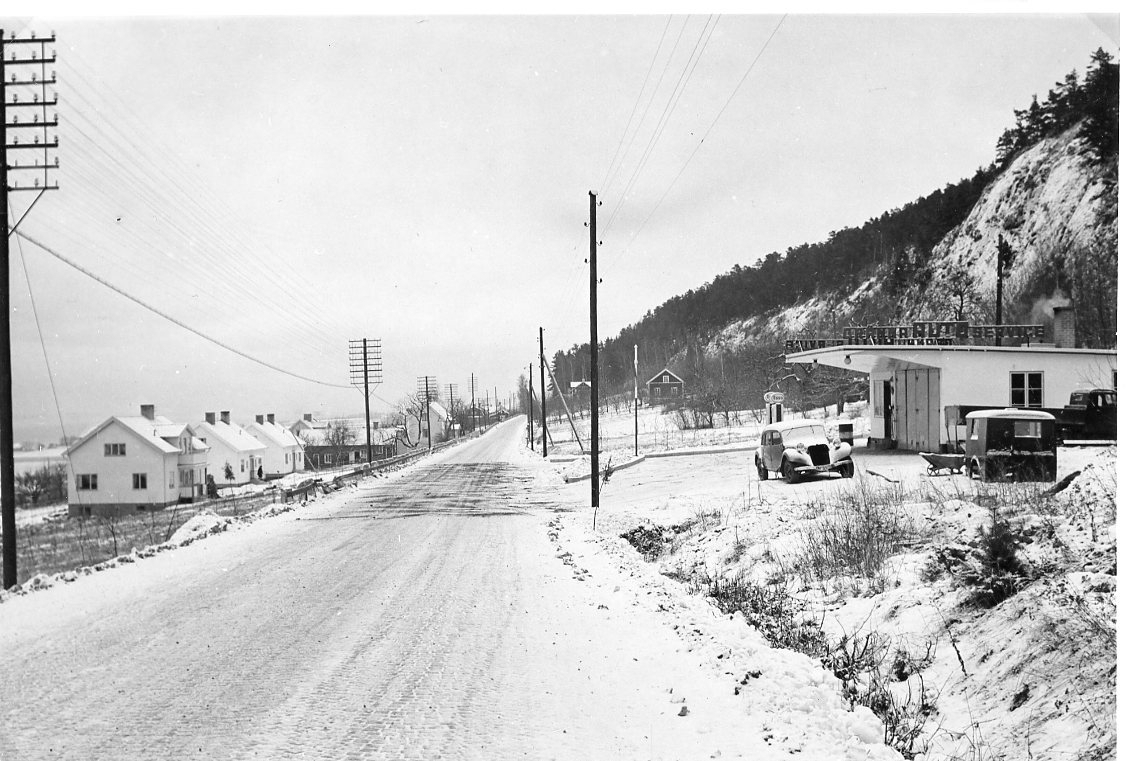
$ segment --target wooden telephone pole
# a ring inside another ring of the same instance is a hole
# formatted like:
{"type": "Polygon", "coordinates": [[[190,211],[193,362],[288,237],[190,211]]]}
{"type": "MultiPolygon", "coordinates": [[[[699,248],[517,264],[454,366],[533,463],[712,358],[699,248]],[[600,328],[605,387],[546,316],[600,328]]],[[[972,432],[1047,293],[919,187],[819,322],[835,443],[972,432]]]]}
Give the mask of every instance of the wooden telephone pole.
{"type": "Polygon", "coordinates": [[[591,500],[594,511],[594,530],[596,522],[596,511],[599,506],[599,493],[600,487],[599,470],[598,371],[597,300],[597,252],[598,244],[596,232],[596,219],[597,197],[590,190],[589,195],[590,219],[589,223],[590,243],[589,269],[590,273],[590,364],[591,384],[590,393],[591,419],[590,463],[591,469],[591,500]]]}
{"type": "Polygon", "coordinates": [[[54,32],[49,38],[17,38],[14,33],[4,40],[4,31],[0,28],[0,214],[3,218],[3,229],[0,238],[0,527],[2,531],[3,589],[11,588],[17,584],[17,543],[15,519],[15,486],[11,343],[10,323],[9,238],[22,221],[22,216],[10,229],[8,217],[10,192],[28,191],[36,193],[24,216],[46,190],[58,190],[51,173],[58,168],[58,157],[53,155],[58,146],[58,116],[54,113],[48,118],[47,106],[57,106],[58,98],[54,88],[57,81],[54,69],[48,77],[47,64],[56,62],[56,51],[47,52],[46,46],[55,42],[54,32]],[[30,150],[34,163],[8,159],[9,150],[21,154],[30,150]],[[20,142],[27,129],[32,131],[31,142],[20,142]],[[31,120],[19,118],[31,108],[31,120]],[[9,110],[13,115],[9,122],[9,110]]]}
{"type": "Polygon", "coordinates": [[[373,387],[381,383],[383,370],[380,339],[349,340],[349,364],[351,384],[358,388],[364,396],[366,429],[367,462],[372,463],[372,442],[369,398],[373,387]]]}

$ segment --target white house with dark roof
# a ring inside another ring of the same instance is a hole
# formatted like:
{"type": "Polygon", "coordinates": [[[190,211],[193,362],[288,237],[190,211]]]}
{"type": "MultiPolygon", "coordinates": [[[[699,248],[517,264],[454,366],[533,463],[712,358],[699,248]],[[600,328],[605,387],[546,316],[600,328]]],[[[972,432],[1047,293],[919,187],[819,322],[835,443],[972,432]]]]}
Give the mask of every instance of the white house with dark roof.
{"type": "Polygon", "coordinates": [[[215,413],[206,413],[204,422],[190,425],[191,432],[209,446],[207,461],[208,473],[213,477],[217,485],[240,485],[248,483],[257,478],[258,469],[262,466],[266,447],[256,438],[239,426],[231,423],[229,411],[221,411],[218,421],[215,413]],[[234,479],[228,480],[225,476],[225,468],[229,464],[234,479]]]}
{"type": "Polygon", "coordinates": [[[68,503],[70,515],[113,515],[143,510],[158,509],[180,502],[190,502],[203,498],[208,445],[192,435],[188,426],[156,415],[154,405],[141,405],[141,416],[113,416],[90,430],[65,451],[68,461],[68,503]]]}
{"type": "Polygon", "coordinates": [[[275,421],[275,415],[271,413],[266,415],[257,415],[254,422],[244,427],[245,431],[266,447],[261,458],[265,478],[276,478],[306,469],[302,443],[293,432],[275,421]]]}

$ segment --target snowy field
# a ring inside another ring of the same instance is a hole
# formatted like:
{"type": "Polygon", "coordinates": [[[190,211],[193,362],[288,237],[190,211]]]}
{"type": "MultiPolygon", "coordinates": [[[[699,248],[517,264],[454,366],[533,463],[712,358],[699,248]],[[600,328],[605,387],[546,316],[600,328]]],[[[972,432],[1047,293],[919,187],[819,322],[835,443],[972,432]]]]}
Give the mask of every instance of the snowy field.
{"type": "MultiPolygon", "coordinates": [[[[640,407],[637,422],[630,410],[601,416],[599,423],[603,451],[616,462],[629,457],[635,452],[638,425],[638,446],[641,454],[705,447],[716,448],[753,446],[758,442],[765,419],[763,410],[741,410],[730,413],[728,419],[720,414],[715,416],[713,428],[692,429],[680,427],[679,415],[659,407],[640,407]]],[[[847,404],[843,415],[836,415],[835,406],[807,413],[804,417],[822,421],[830,434],[838,434],[840,424],[852,424],[854,438],[865,440],[869,433],[868,407],[866,403],[847,404]]],[[[567,420],[557,421],[551,418],[548,425],[550,440],[549,453],[555,457],[577,454],[579,450],[577,439],[567,420]]],[[[586,448],[591,435],[591,420],[587,417],[581,419],[573,418],[577,433],[586,448]]],[[[785,410],[786,421],[803,415],[791,410],[785,410]]]]}
{"type": "MultiPolygon", "coordinates": [[[[980,484],[961,475],[928,477],[924,461],[915,454],[856,450],[857,479],[829,476],[791,486],[776,478],[759,483],[749,451],[653,459],[613,474],[602,490],[595,536],[591,514],[574,517],[571,537],[591,555],[613,555],[676,600],[704,593],[711,581],[786,591],[801,616],[818,622],[833,653],[824,659],[844,671],[845,662],[858,671],[845,689],[845,702],[882,692],[900,718],[887,728],[913,735],[903,746],[911,756],[927,759],[1061,759],[1110,757],[1115,741],[1115,454],[1112,448],[1060,449],[1059,478],[1079,469],[1082,473],[1063,493],[1047,499],[1037,496],[1051,484],[980,484]],[[863,505],[897,523],[901,543],[869,577],[840,570],[826,575],[813,572],[812,549],[851,505],[863,505]],[[1009,522],[1020,562],[1032,581],[994,607],[969,603],[974,588],[962,581],[976,565],[982,528],[992,525],[994,511],[1009,522]],[[620,535],[640,526],[664,530],[666,544],[655,562],[647,562],[620,535]]],[[[588,480],[563,487],[573,503],[588,503],[590,488],[588,480]]],[[[732,642],[720,630],[713,645],[722,654],[732,642]]],[[[576,463],[557,463],[561,473],[584,469],[576,463]]]]}

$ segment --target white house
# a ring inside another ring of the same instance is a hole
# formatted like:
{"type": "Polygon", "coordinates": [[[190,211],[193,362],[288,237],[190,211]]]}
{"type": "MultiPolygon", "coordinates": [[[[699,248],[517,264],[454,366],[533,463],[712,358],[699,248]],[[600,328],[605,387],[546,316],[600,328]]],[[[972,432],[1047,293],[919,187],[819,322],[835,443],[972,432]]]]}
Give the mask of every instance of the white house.
{"type": "Polygon", "coordinates": [[[157,509],[180,502],[191,502],[202,497],[208,446],[193,436],[187,425],[156,415],[154,405],[142,405],[140,417],[111,417],[88,432],[66,450],[69,471],[68,502],[70,515],[113,515],[142,510],[157,509]]]}
{"type": "Polygon", "coordinates": [[[902,345],[846,344],[811,349],[787,354],[786,362],[825,365],[869,373],[871,392],[871,438],[892,447],[920,451],[951,451],[965,431],[946,425],[945,408],[952,406],[1023,407],[1057,408],[1066,405],[1072,390],[1116,386],[1116,350],[1061,348],[1049,345],[1000,347],[979,345],[902,345]]]}
{"type": "Polygon", "coordinates": [[[190,425],[191,432],[208,445],[207,470],[218,485],[239,485],[248,483],[255,479],[262,464],[266,448],[260,441],[237,425],[231,424],[229,411],[221,411],[218,422],[215,413],[205,413],[205,422],[190,425]],[[225,466],[230,466],[233,478],[228,480],[225,474],[225,466]]]}
{"type": "Polygon", "coordinates": [[[302,443],[292,431],[274,421],[276,416],[272,413],[265,415],[256,415],[255,422],[244,427],[244,430],[265,446],[265,450],[262,456],[262,465],[265,478],[278,478],[288,474],[306,469],[302,443]]]}

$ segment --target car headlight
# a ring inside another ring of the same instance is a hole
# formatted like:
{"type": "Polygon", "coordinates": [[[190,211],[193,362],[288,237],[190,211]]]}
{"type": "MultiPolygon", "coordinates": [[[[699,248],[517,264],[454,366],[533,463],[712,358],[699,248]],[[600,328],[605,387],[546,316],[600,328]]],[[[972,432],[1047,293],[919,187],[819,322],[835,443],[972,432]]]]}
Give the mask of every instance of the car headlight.
{"type": "Polygon", "coordinates": [[[802,454],[806,454],[807,450],[807,446],[803,443],[801,443],[797,445],[797,451],[802,454]]]}

